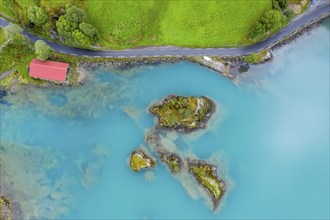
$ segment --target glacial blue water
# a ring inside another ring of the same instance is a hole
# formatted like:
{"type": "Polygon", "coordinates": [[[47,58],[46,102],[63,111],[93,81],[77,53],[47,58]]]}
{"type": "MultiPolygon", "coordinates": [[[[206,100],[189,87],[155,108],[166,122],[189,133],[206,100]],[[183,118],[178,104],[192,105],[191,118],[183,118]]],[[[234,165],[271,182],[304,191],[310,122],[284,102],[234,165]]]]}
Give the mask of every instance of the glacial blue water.
{"type": "Polygon", "coordinates": [[[1,142],[3,146],[1,160],[10,164],[2,167],[0,183],[8,188],[12,196],[17,199],[26,218],[101,219],[268,219],[306,219],[329,218],[329,30],[322,25],[291,44],[274,51],[274,60],[266,64],[254,66],[246,73],[240,74],[240,82],[238,86],[210,70],[189,62],[167,65],[145,67],[123,72],[101,68],[92,72],[86,85],[78,88],[57,88],[47,89],[25,88],[5,98],[12,105],[1,105],[1,142]],[[175,178],[161,163],[151,172],[132,173],[127,163],[129,155],[135,148],[144,143],[144,136],[154,124],[153,117],[146,112],[151,103],[163,98],[169,94],[192,96],[206,95],[217,103],[217,110],[205,131],[186,135],[171,133],[168,137],[184,155],[194,154],[199,158],[212,161],[218,165],[219,175],[225,179],[228,189],[219,211],[213,213],[204,197],[183,178],[175,178]]]}

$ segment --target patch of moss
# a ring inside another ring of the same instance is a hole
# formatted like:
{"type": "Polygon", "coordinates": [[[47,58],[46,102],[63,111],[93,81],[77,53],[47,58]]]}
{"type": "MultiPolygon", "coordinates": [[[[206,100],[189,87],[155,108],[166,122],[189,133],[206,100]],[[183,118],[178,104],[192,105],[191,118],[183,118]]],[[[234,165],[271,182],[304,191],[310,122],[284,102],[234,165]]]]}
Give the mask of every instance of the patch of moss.
{"type": "Polygon", "coordinates": [[[156,162],[154,158],[143,150],[142,149],[138,149],[136,150],[135,150],[131,153],[130,160],[129,164],[131,169],[135,172],[139,171],[142,169],[155,167],[156,166],[156,162]]]}
{"type": "Polygon", "coordinates": [[[267,55],[268,51],[267,50],[263,50],[263,51],[256,53],[251,54],[245,57],[245,61],[250,64],[257,64],[263,62],[266,58],[267,60],[267,55]]]}
{"type": "Polygon", "coordinates": [[[158,126],[163,128],[174,129],[179,131],[188,132],[201,128],[205,127],[205,123],[209,118],[214,106],[213,102],[209,99],[203,96],[199,98],[191,97],[178,96],[170,95],[163,101],[159,104],[155,104],[150,108],[150,112],[154,115],[158,116],[158,126]]]}
{"type": "Polygon", "coordinates": [[[220,179],[218,177],[216,171],[216,167],[210,164],[208,164],[203,161],[189,161],[189,169],[190,173],[194,176],[200,185],[209,193],[212,198],[214,209],[216,209],[219,204],[219,202],[225,191],[225,186],[224,182],[220,179]]]}

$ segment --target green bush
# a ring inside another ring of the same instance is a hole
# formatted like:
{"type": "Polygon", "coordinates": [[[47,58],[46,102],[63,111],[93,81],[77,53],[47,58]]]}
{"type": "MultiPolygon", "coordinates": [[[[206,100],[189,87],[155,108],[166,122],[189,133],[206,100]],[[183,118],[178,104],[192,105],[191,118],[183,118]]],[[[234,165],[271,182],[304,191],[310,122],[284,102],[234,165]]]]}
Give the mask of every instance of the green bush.
{"type": "Polygon", "coordinates": [[[278,10],[284,10],[286,9],[288,5],[288,1],[286,0],[272,0],[272,5],[273,9],[278,10]]]}
{"type": "Polygon", "coordinates": [[[89,46],[91,43],[91,39],[85,34],[81,31],[79,30],[74,30],[72,34],[73,39],[76,45],[83,46],[89,46]]]}
{"type": "Polygon", "coordinates": [[[75,6],[72,6],[68,8],[66,12],[67,18],[70,22],[73,22],[78,23],[82,22],[85,16],[85,12],[81,9],[75,6]]]}
{"type": "Polygon", "coordinates": [[[279,29],[284,26],[286,22],[286,18],[285,17],[280,11],[276,10],[270,10],[265,13],[261,19],[261,23],[264,24],[267,30],[275,30],[279,29]]]}
{"type": "Polygon", "coordinates": [[[94,41],[94,42],[98,40],[98,34],[97,29],[90,24],[83,22],[80,24],[79,25],[79,29],[93,41],[94,41]]]}
{"type": "Polygon", "coordinates": [[[47,15],[44,9],[41,8],[37,6],[30,6],[28,10],[28,16],[29,20],[35,24],[36,26],[40,26],[44,24],[47,20],[47,15]]]}
{"type": "Polygon", "coordinates": [[[263,58],[267,55],[267,50],[264,50],[258,53],[254,53],[249,55],[245,57],[245,61],[250,64],[256,64],[261,62],[263,58]]]}
{"type": "Polygon", "coordinates": [[[62,15],[56,23],[56,26],[58,34],[62,37],[68,39],[72,38],[72,33],[74,30],[78,29],[78,24],[74,22],[72,22],[68,20],[66,15],[62,15]]]}
{"type": "Polygon", "coordinates": [[[28,40],[26,38],[22,33],[23,29],[16,25],[12,24],[10,24],[4,28],[4,34],[5,38],[9,40],[12,44],[17,45],[22,45],[26,44],[28,40]]]}
{"type": "Polygon", "coordinates": [[[291,9],[289,9],[285,11],[284,14],[287,18],[288,21],[292,20],[295,16],[295,14],[293,10],[291,9]]]}
{"type": "Polygon", "coordinates": [[[270,10],[266,12],[265,12],[263,16],[261,17],[260,21],[255,23],[252,27],[250,31],[249,36],[250,39],[254,39],[259,38],[265,34],[266,32],[271,33],[276,31],[283,27],[288,21],[288,17],[284,15],[278,10],[270,10]]]}
{"type": "Polygon", "coordinates": [[[38,60],[42,60],[42,61],[46,60],[50,57],[51,53],[51,48],[42,40],[37,40],[35,43],[35,53],[36,57],[38,60]]]}
{"type": "Polygon", "coordinates": [[[261,36],[262,35],[266,32],[266,28],[265,25],[260,22],[256,22],[253,26],[249,35],[250,38],[253,39],[257,37],[257,36],[261,36]]]}

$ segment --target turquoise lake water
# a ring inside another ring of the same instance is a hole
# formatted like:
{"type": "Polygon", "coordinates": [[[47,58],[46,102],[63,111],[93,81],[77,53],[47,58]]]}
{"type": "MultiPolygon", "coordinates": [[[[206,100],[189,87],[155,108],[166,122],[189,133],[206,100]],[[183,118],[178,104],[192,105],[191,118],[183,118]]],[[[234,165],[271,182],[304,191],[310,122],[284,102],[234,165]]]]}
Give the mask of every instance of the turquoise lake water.
{"type": "Polygon", "coordinates": [[[238,86],[210,70],[189,62],[166,65],[144,67],[122,72],[106,69],[99,69],[90,74],[88,83],[80,88],[24,89],[6,97],[8,104],[1,105],[1,186],[10,189],[13,197],[19,202],[25,218],[120,219],[264,219],[306,219],[329,218],[329,28],[321,26],[291,44],[274,51],[274,60],[266,64],[254,66],[246,73],[240,74],[240,82],[238,86]],[[169,147],[176,148],[184,156],[194,155],[218,165],[218,173],[226,182],[228,189],[219,211],[213,213],[207,201],[188,176],[173,177],[160,162],[154,170],[134,174],[126,162],[131,152],[144,142],[145,135],[154,124],[152,116],[147,113],[148,106],[169,94],[192,96],[206,96],[217,102],[217,109],[205,131],[186,135],[170,133],[163,137],[169,147]]]}

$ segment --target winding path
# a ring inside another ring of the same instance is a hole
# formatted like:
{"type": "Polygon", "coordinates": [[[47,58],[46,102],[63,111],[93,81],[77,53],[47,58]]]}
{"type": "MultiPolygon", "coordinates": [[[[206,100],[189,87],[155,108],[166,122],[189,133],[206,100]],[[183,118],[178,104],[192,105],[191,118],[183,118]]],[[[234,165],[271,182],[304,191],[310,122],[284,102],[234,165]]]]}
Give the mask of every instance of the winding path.
{"type": "MultiPolygon", "coordinates": [[[[77,48],[43,39],[33,34],[24,31],[23,33],[33,42],[39,39],[43,40],[55,50],[62,53],[70,54],[75,56],[90,57],[115,57],[119,58],[130,57],[146,57],[169,56],[231,56],[249,54],[263,50],[272,46],[284,38],[321,17],[329,15],[330,11],[330,0],[311,0],[311,3],[306,12],[296,18],[280,31],[268,38],[262,41],[249,46],[233,48],[188,48],[168,46],[154,47],[146,47],[133,49],[117,50],[92,50],[77,48]]],[[[5,27],[11,23],[0,17],[0,26],[5,27]]]]}

